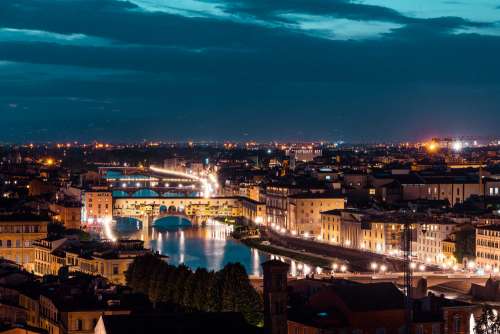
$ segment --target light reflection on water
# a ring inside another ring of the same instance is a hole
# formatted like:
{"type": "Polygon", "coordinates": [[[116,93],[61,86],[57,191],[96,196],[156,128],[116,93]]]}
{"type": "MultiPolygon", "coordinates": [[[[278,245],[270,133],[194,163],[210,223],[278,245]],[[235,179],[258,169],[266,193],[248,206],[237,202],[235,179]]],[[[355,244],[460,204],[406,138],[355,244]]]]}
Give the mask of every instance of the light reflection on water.
{"type": "Polygon", "coordinates": [[[275,255],[271,255],[249,247],[231,237],[232,227],[221,223],[216,223],[201,227],[202,226],[162,229],[152,227],[145,232],[137,222],[123,221],[114,226],[114,232],[119,238],[138,239],[143,240],[146,247],[169,257],[168,262],[173,265],[185,264],[192,269],[203,268],[216,271],[221,269],[228,263],[240,262],[245,268],[248,274],[254,276],[262,276],[261,264],[270,258],[290,263],[290,276],[298,277],[310,274],[316,269],[304,263],[296,261],[275,255]]]}
{"type": "Polygon", "coordinates": [[[231,227],[223,224],[200,227],[191,227],[166,229],[150,228],[146,233],[141,229],[130,229],[130,227],[123,227],[123,224],[118,224],[115,228],[115,233],[120,237],[139,239],[145,241],[145,247],[153,249],[161,254],[169,257],[168,263],[175,265],[183,263],[194,270],[199,267],[217,271],[221,269],[226,264],[232,262],[240,262],[246,268],[248,275],[261,276],[261,264],[266,261],[269,257],[268,255],[255,249],[250,248],[231,237],[231,227]]]}

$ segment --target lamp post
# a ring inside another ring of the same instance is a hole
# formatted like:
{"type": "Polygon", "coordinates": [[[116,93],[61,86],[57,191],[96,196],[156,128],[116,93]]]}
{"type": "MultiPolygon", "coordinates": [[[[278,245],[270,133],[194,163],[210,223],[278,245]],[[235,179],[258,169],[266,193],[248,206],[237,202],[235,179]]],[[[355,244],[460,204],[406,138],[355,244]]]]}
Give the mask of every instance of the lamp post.
{"type": "Polygon", "coordinates": [[[373,272],[374,276],[378,267],[378,264],[376,262],[372,262],[371,264],[371,268],[373,272]]]}

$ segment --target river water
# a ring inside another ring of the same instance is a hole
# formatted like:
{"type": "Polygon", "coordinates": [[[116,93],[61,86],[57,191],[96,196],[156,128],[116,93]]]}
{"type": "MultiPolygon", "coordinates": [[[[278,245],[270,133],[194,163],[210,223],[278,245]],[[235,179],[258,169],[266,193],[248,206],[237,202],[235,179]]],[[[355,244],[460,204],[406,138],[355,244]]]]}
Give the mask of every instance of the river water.
{"type": "Polygon", "coordinates": [[[144,232],[138,223],[122,221],[116,224],[113,230],[117,237],[139,239],[145,241],[145,247],[151,249],[169,257],[168,262],[173,265],[178,265],[182,263],[194,270],[199,267],[216,271],[221,269],[228,263],[240,262],[245,268],[248,274],[254,276],[261,276],[262,272],[261,264],[270,258],[270,255],[249,247],[231,237],[232,227],[221,223],[215,223],[207,226],[177,227],[153,227],[144,232]]]}

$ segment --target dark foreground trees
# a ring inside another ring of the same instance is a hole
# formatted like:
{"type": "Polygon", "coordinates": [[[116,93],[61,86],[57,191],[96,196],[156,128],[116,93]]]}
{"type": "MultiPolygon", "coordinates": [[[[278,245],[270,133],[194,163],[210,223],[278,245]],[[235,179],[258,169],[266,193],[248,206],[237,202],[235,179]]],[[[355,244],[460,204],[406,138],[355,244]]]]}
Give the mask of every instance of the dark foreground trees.
{"type": "Polygon", "coordinates": [[[158,257],[153,255],[145,255],[135,259],[126,272],[127,284],[136,291],[148,295],[151,301],[156,304],[172,304],[180,306],[184,309],[190,311],[219,312],[241,312],[251,325],[261,326],[263,322],[263,306],[261,297],[251,285],[244,267],[240,263],[226,265],[223,269],[217,272],[209,272],[204,269],[198,269],[194,272],[184,265],[176,267],[168,264],[158,257]]]}

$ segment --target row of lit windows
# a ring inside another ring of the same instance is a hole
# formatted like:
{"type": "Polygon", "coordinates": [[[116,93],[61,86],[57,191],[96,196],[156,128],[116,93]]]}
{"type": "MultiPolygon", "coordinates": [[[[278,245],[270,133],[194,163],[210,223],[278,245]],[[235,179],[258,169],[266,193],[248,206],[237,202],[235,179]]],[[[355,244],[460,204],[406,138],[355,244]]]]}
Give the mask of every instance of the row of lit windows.
{"type": "Polygon", "coordinates": [[[497,254],[493,254],[486,252],[477,252],[477,257],[487,259],[494,260],[498,261],[499,260],[499,256],[497,254]]]}
{"type": "Polygon", "coordinates": [[[487,240],[478,239],[477,241],[477,245],[480,246],[488,247],[492,248],[496,248],[498,249],[500,244],[498,243],[500,242],[495,242],[487,240]]]}
{"type": "Polygon", "coordinates": [[[40,231],[40,226],[38,225],[1,225],[0,228],[0,233],[39,233],[40,231]]]}
{"type": "MultiPolygon", "coordinates": [[[[22,240],[18,240],[0,240],[0,248],[21,248],[23,247],[23,243],[22,240]]],[[[32,245],[30,240],[25,240],[24,243],[24,248],[30,248],[32,245]]]]}
{"type": "Polygon", "coordinates": [[[500,231],[495,231],[483,229],[478,229],[477,232],[479,235],[492,236],[496,237],[500,237],[500,231]]]}

